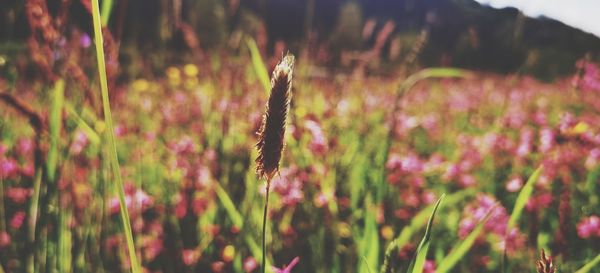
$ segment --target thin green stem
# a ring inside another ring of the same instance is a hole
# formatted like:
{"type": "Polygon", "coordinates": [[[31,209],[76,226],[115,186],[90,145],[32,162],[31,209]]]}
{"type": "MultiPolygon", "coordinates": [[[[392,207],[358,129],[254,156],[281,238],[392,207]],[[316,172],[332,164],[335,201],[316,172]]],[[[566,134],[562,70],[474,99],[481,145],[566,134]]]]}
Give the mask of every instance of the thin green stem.
{"type": "Polygon", "coordinates": [[[108,143],[109,161],[113,174],[115,180],[119,198],[120,208],[120,212],[128,249],[132,273],[141,273],[141,267],[137,259],[130,221],[128,211],[125,200],[125,194],[118,161],[115,138],[109,99],[108,94],[108,88],[105,61],[103,45],[103,40],[99,7],[98,0],[92,0],[92,12],[95,38],[98,67],[101,89],[102,101],[106,126],[106,138],[108,143]]]}
{"type": "Polygon", "coordinates": [[[269,195],[270,187],[270,179],[268,179],[266,184],[265,187],[266,190],[265,203],[263,215],[262,232],[262,272],[265,273],[266,271],[266,233],[267,225],[266,227],[267,222],[268,208],[269,195]]]}

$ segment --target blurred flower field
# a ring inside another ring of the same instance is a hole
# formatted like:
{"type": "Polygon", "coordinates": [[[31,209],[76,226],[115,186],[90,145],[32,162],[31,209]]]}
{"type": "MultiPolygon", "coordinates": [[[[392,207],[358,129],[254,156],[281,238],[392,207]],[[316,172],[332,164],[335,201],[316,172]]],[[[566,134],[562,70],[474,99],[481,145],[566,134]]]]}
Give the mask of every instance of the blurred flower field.
{"type": "MultiPolygon", "coordinates": [[[[159,1],[156,38],[139,23],[155,19],[129,19],[137,24],[128,30],[126,3],[114,1],[115,15],[111,21],[113,1],[58,1],[30,0],[22,7],[13,1],[5,5],[12,29],[0,27],[0,37],[17,37],[20,19],[29,29],[15,42],[0,45],[0,273],[109,272],[155,273],[164,272],[241,272],[474,273],[485,272],[600,273],[600,69],[590,53],[575,62],[571,73],[544,83],[528,75],[526,70],[545,64],[534,62],[539,51],[513,43],[494,48],[496,65],[510,71],[518,56],[527,61],[510,74],[423,65],[418,56],[429,53],[443,64],[452,63],[452,53],[427,51],[426,44],[435,33],[436,14],[426,11],[420,31],[397,36],[395,20],[362,19],[360,3],[351,0],[341,8],[331,41],[316,40],[315,1],[307,1],[302,44],[290,44],[268,37],[267,10],[259,1],[256,15],[237,1],[201,1],[192,7],[208,13],[196,16],[180,1],[159,1]],[[533,52],[521,54],[503,64],[502,54],[533,52]],[[157,47],[136,48],[134,40],[140,40],[157,47]],[[210,32],[200,37],[194,28],[199,25],[210,32]],[[240,26],[226,30],[225,17],[240,26]],[[213,29],[204,19],[223,27],[213,29]],[[127,40],[132,32],[140,35],[127,40]]],[[[470,25],[455,51],[466,56],[479,50],[479,33],[470,25]]],[[[513,30],[500,33],[519,39],[526,18],[520,12],[513,30]]],[[[551,77],[567,70],[563,65],[580,52],[567,53],[559,66],[547,68],[551,77]]],[[[591,37],[580,38],[584,46],[594,45],[591,37]]],[[[561,35],[570,35],[570,29],[562,29],[561,35]]],[[[547,50],[545,56],[563,53],[547,50]]]]}
{"type": "MultiPolygon", "coordinates": [[[[333,80],[310,77],[306,64],[299,60],[294,77],[293,97],[280,174],[273,180],[268,243],[271,263],[282,267],[298,257],[292,272],[370,272],[382,264],[384,249],[399,234],[402,239],[392,257],[393,269],[407,268],[424,229],[423,212],[443,193],[448,194],[434,221],[431,248],[423,272],[434,272],[439,263],[484,220],[483,230],[451,272],[498,272],[504,252],[512,272],[533,272],[540,249],[546,249],[562,272],[573,272],[598,255],[600,238],[599,201],[600,154],[599,75],[594,72],[545,85],[529,78],[465,72],[464,78],[422,80],[400,97],[399,107],[394,107],[401,78],[373,76],[358,80],[340,73],[333,80]],[[507,226],[517,196],[537,166],[544,166],[520,219],[514,228],[507,226]]],[[[157,78],[140,78],[111,93],[118,155],[137,253],[145,272],[258,272],[260,265],[260,226],[265,182],[257,180],[254,165],[256,136],[267,96],[248,58],[234,58],[212,67],[193,64],[169,67],[157,78]]],[[[6,272],[23,272],[31,252],[68,272],[125,272],[129,266],[119,215],[119,203],[102,144],[105,125],[95,110],[88,107],[69,81],[60,110],[55,110],[57,87],[40,96],[38,84],[23,84],[19,95],[41,112],[58,111],[56,150],[56,179],[45,181],[50,198],[41,219],[48,226],[37,234],[42,246],[36,249],[27,241],[36,174],[36,133],[22,116],[8,107],[2,107],[0,171],[2,186],[0,251],[2,264],[6,272]]]]}

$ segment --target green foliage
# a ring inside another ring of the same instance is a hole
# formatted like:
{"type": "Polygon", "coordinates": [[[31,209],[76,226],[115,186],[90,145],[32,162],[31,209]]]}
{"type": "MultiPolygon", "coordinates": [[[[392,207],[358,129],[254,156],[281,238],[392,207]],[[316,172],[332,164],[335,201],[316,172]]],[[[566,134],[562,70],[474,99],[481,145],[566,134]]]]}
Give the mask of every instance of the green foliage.
{"type": "Polygon", "coordinates": [[[266,93],[268,94],[270,92],[271,86],[268,73],[268,70],[262,58],[259,50],[253,38],[247,38],[246,42],[251,55],[252,64],[255,72],[266,93]]]}
{"type": "Polygon", "coordinates": [[[50,135],[50,147],[48,152],[47,167],[47,171],[49,181],[54,181],[56,172],[57,163],[59,155],[59,146],[60,136],[62,125],[62,112],[64,101],[64,94],[65,84],[63,79],[56,81],[53,91],[52,107],[51,108],[49,125],[50,135]]]}
{"type": "Polygon", "coordinates": [[[436,273],[446,273],[453,269],[456,264],[462,259],[473,245],[478,236],[480,235],[483,230],[485,224],[489,218],[490,214],[494,207],[492,207],[485,217],[481,220],[475,228],[460,242],[456,243],[448,255],[444,257],[438,265],[436,269],[436,273]]]}
{"type": "Polygon", "coordinates": [[[104,115],[104,119],[107,129],[105,135],[105,146],[108,151],[110,164],[118,193],[119,198],[120,212],[124,232],[126,239],[132,273],[141,273],[141,267],[138,261],[135,248],[128,210],[126,204],[125,195],[117,153],[116,143],[114,133],[114,129],[108,93],[108,86],[104,53],[103,44],[103,40],[98,0],[92,0],[92,11],[96,49],[96,55],[98,63],[98,71],[100,80],[102,100],[104,115]]]}
{"type": "Polygon", "coordinates": [[[599,263],[600,265],[600,254],[599,254],[592,260],[576,271],[574,272],[577,273],[585,273],[592,272],[592,270],[596,268],[596,270],[599,263]]]}
{"type": "Polygon", "coordinates": [[[428,252],[431,239],[431,230],[435,215],[439,206],[443,200],[445,196],[443,193],[436,203],[434,208],[428,221],[424,236],[417,248],[413,259],[408,267],[407,273],[422,273],[426,257],[428,252]]]}
{"type": "MultiPolygon", "coordinates": [[[[375,217],[375,213],[368,211],[365,217],[365,225],[362,236],[358,246],[360,253],[359,255],[365,257],[365,262],[359,262],[358,273],[366,273],[370,271],[370,265],[377,269],[379,262],[379,241],[378,230],[376,221],[375,217]]],[[[374,208],[370,195],[365,198],[365,203],[364,207],[368,210],[373,210],[374,208]]]]}
{"type": "Polygon", "coordinates": [[[515,226],[520,218],[522,212],[530,197],[533,192],[534,187],[544,167],[540,166],[534,172],[527,181],[521,190],[516,200],[515,205],[509,219],[507,228],[509,229],[515,226]]]}

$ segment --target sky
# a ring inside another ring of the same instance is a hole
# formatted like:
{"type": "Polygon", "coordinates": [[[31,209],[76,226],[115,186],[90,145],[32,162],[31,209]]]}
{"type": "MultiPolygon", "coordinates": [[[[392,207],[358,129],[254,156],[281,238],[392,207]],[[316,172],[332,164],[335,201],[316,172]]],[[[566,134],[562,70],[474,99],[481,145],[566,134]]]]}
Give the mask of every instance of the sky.
{"type": "Polygon", "coordinates": [[[537,17],[541,15],[558,20],[566,24],[580,29],[600,37],[600,0],[475,0],[481,3],[489,5],[496,8],[501,8],[509,6],[520,9],[526,15],[532,17],[537,17]]]}

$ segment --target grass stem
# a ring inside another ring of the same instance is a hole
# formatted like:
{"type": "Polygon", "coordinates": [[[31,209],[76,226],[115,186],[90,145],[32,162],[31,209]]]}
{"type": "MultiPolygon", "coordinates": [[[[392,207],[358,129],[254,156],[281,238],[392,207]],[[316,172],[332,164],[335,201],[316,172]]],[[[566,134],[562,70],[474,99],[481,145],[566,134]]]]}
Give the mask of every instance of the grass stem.
{"type": "Polygon", "coordinates": [[[265,273],[266,271],[267,264],[266,263],[266,235],[268,210],[269,195],[270,187],[270,179],[269,177],[265,186],[266,193],[265,198],[265,204],[263,213],[262,234],[262,272],[265,273]]]}
{"type": "Polygon", "coordinates": [[[112,119],[108,94],[108,87],[104,52],[100,13],[98,0],[92,0],[92,11],[94,31],[96,47],[96,53],[98,64],[98,69],[101,87],[102,102],[103,106],[106,128],[106,138],[108,143],[109,161],[117,187],[120,206],[120,213],[127,244],[132,273],[141,273],[141,267],[137,259],[130,221],[125,199],[125,194],[118,161],[114,130],[112,119]]]}

